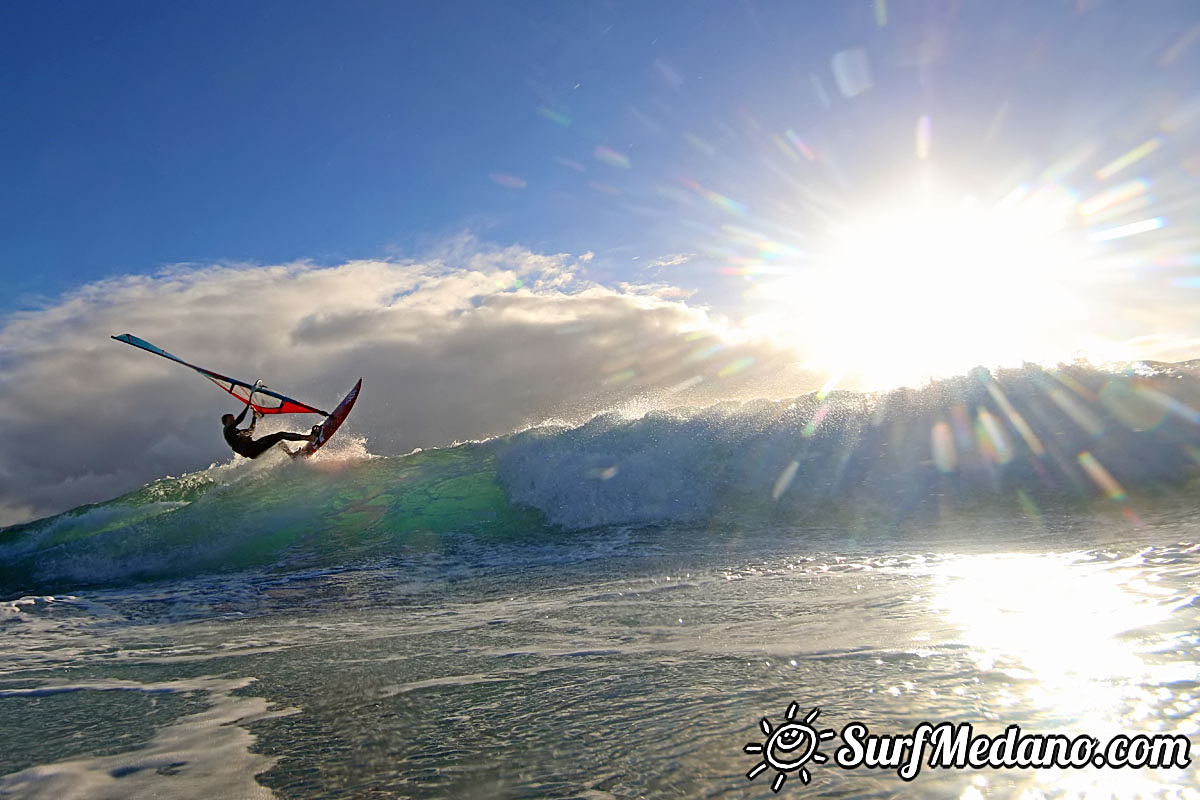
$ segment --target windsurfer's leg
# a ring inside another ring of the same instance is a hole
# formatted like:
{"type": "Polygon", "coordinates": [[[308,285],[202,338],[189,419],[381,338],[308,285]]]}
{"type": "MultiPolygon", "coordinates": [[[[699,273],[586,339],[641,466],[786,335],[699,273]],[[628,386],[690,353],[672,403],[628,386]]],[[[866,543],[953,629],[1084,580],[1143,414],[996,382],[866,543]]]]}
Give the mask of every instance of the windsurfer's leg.
{"type": "Polygon", "coordinates": [[[242,444],[238,452],[242,455],[252,459],[257,458],[273,446],[276,442],[271,440],[272,437],[268,436],[242,444]]]}
{"type": "Polygon", "coordinates": [[[310,441],[309,435],[290,432],[278,432],[261,437],[253,442],[253,447],[256,453],[250,458],[255,458],[277,444],[284,441],[310,441]]]}

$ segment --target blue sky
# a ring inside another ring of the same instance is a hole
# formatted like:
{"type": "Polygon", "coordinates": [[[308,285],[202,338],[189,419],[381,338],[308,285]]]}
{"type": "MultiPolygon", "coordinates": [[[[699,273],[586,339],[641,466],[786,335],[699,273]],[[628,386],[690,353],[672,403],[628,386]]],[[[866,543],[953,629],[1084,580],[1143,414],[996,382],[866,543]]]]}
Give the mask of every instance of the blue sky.
{"type": "MultiPolygon", "coordinates": [[[[718,303],[737,294],[716,276],[746,254],[720,226],[737,223],[803,242],[823,221],[801,202],[804,191],[828,209],[869,203],[883,181],[931,169],[990,202],[1088,141],[1098,140],[1095,161],[1118,155],[1153,134],[1159,117],[1195,93],[1200,60],[1186,39],[1200,15],[1188,0],[1000,3],[860,2],[268,2],[106,2],[8,3],[0,11],[0,100],[5,106],[0,251],[13,282],[5,304],[22,306],[100,277],[150,271],[170,263],[317,261],[412,255],[442,236],[463,231],[542,252],[596,253],[592,268],[600,281],[626,280],[649,261],[680,252],[696,257],[684,283],[718,303]],[[839,52],[866,66],[867,82],[849,94],[836,73],[839,52]],[[912,133],[922,116],[932,121],[932,158],[918,164],[912,133]],[[776,148],[780,141],[801,142],[823,162],[820,170],[776,148]],[[1163,55],[1182,42],[1182,53],[1164,67],[1163,55]]],[[[1072,191],[1087,193],[1095,182],[1072,174],[1072,191]]],[[[1184,153],[1159,153],[1160,163],[1178,167],[1184,153]]]]}

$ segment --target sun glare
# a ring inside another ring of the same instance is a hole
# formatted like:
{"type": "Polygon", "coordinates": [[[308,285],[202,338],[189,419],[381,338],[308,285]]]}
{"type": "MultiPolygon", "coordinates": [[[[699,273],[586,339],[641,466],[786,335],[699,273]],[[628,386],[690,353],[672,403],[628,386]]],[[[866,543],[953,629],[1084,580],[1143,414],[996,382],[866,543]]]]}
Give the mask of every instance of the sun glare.
{"type": "MultiPolygon", "coordinates": [[[[1140,555],[1116,562],[1073,554],[1014,554],[950,557],[934,570],[933,608],[960,631],[962,645],[981,672],[990,676],[984,683],[1000,691],[995,703],[1009,719],[1024,718],[1026,727],[1085,732],[1102,740],[1136,730],[1188,735],[1194,733],[1194,722],[1164,708],[1179,698],[1168,687],[1188,684],[1195,672],[1186,665],[1163,663],[1154,657],[1164,647],[1153,632],[1170,615],[1180,601],[1148,575],[1140,555]]],[[[1067,796],[1160,796],[1160,790],[1184,777],[1174,770],[1050,770],[1022,776],[1017,780],[1053,785],[1067,796]]]]}
{"type": "Polygon", "coordinates": [[[968,199],[954,204],[898,203],[834,226],[820,245],[808,253],[811,261],[788,278],[761,284],[753,292],[763,312],[748,322],[751,327],[797,349],[812,368],[868,389],[883,389],[961,373],[976,365],[1000,366],[1068,359],[1093,345],[1084,339],[1086,309],[1075,286],[1083,263],[1082,238],[1072,228],[1074,201],[1048,193],[1044,196],[1015,193],[999,205],[984,209],[968,199]]]}

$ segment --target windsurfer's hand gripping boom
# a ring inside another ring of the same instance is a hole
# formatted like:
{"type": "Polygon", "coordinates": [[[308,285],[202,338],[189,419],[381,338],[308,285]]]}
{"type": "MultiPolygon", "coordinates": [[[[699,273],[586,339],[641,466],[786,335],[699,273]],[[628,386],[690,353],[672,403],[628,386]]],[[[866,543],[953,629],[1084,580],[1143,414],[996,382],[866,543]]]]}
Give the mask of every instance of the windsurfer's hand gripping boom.
{"type": "Polygon", "coordinates": [[[260,378],[254,384],[246,400],[247,408],[252,409],[253,413],[251,423],[247,431],[248,433],[253,431],[258,419],[265,415],[253,406],[253,399],[256,392],[261,388],[265,388],[265,385],[260,378]]]}

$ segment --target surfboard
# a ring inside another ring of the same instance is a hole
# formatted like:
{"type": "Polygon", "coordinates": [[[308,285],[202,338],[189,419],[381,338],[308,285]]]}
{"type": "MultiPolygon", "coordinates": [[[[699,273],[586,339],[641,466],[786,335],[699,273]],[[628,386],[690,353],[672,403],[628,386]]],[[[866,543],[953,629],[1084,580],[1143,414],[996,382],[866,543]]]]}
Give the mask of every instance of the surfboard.
{"type": "Polygon", "coordinates": [[[297,451],[292,457],[307,457],[312,455],[324,445],[340,427],[354,406],[362,384],[361,377],[351,390],[326,418],[320,427],[316,438],[297,451]]]}

